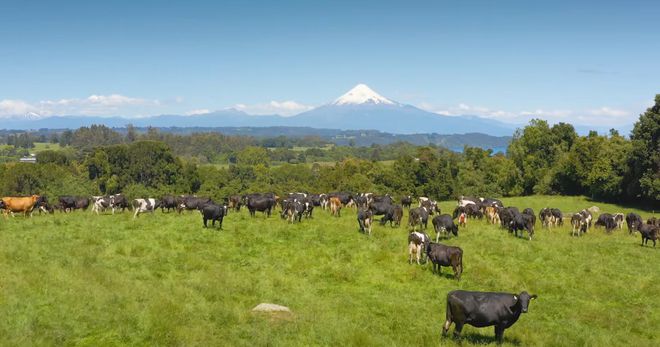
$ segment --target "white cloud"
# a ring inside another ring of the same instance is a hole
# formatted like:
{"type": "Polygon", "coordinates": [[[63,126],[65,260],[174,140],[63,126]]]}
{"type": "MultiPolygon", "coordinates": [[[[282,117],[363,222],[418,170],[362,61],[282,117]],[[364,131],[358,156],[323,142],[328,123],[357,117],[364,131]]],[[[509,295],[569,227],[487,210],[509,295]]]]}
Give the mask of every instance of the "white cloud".
{"type": "Polygon", "coordinates": [[[629,116],[630,112],[623,110],[610,108],[610,107],[605,106],[600,108],[591,110],[588,112],[592,115],[597,116],[614,117],[614,118],[618,117],[622,117],[629,116]]]}
{"type": "Polygon", "coordinates": [[[22,100],[16,100],[7,99],[3,100],[0,100],[0,117],[4,117],[14,115],[23,115],[30,112],[37,112],[38,110],[37,108],[22,100]]]}
{"type": "Polygon", "coordinates": [[[189,111],[185,113],[185,115],[192,116],[192,115],[196,115],[207,114],[211,112],[209,109],[196,109],[189,111]]]}
{"type": "Polygon", "coordinates": [[[624,110],[604,106],[599,108],[580,110],[559,109],[551,110],[542,109],[515,111],[498,110],[480,106],[475,106],[462,103],[454,106],[444,107],[437,107],[428,103],[423,103],[418,105],[418,107],[428,111],[447,116],[472,115],[496,120],[508,123],[521,124],[528,123],[531,119],[538,118],[545,119],[552,123],[567,122],[578,125],[615,126],[634,123],[635,118],[632,112],[624,110]]]}
{"type": "Polygon", "coordinates": [[[267,115],[278,114],[284,116],[292,116],[312,109],[313,106],[306,105],[293,101],[270,101],[269,103],[248,105],[246,104],[235,104],[232,108],[254,115],[267,115]]]}
{"type": "Polygon", "coordinates": [[[0,101],[0,116],[23,115],[30,112],[44,116],[59,115],[85,115],[108,116],[116,115],[129,116],[135,116],[156,111],[161,105],[160,100],[154,100],[130,97],[118,94],[102,95],[93,94],[86,98],[76,98],[53,100],[44,100],[34,103],[30,103],[20,100],[4,100],[0,101]]]}

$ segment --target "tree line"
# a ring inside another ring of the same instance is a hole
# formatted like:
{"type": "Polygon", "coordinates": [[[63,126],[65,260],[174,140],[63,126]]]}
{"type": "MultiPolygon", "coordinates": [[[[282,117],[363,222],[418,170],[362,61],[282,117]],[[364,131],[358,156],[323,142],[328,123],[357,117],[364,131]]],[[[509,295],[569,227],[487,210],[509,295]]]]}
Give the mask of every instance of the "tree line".
{"type": "MultiPolygon", "coordinates": [[[[217,199],[233,194],[260,191],[288,192],[293,191],[325,192],[341,190],[359,192],[367,191],[405,195],[429,196],[438,199],[448,199],[463,195],[474,195],[498,197],[539,194],[586,195],[599,200],[657,205],[660,200],[660,94],[653,105],[640,116],[628,138],[613,130],[604,136],[593,132],[580,137],[571,124],[561,123],[550,126],[546,121],[536,119],[515,132],[506,154],[467,146],[459,153],[435,146],[415,146],[405,143],[367,147],[329,146],[318,139],[290,140],[286,138],[264,139],[208,133],[178,135],[151,129],[141,133],[129,126],[123,134],[103,126],[94,126],[58,133],[61,149],[38,152],[36,165],[7,162],[0,164],[0,193],[4,195],[41,193],[54,196],[69,194],[87,195],[124,193],[132,197],[145,196],[158,196],[171,193],[206,195],[217,199]],[[315,146],[295,148],[296,142],[315,146]]],[[[4,152],[24,153],[23,147],[5,146],[4,152]]]]}

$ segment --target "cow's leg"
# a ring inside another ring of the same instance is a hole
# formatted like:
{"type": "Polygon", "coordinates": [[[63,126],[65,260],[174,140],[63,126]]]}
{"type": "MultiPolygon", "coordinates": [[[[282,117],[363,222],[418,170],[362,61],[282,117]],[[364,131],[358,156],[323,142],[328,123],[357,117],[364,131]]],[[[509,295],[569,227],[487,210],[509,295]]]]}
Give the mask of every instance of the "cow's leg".
{"type": "Polygon", "coordinates": [[[204,228],[207,228],[207,220],[208,219],[204,218],[203,219],[204,228]]]}
{"type": "Polygon", "coordinates": [[[137,217],[139,213],[139,208],[136,208],[134,214],[134,219],[137,218],[137,217]]]}
{"type": "Polygon", "coordinates": [[[458,322],[455,322],[454,338],[456,338],[456,339],[460,338],[461,333],[464,323],[460,322],[456,321],[458,322]]]}
{"type": "Polygon", "coordinates": [[[409,245],[409,264],[412,264],[413,245],[412,242],[409,245]]]}
{"type": "Polygon", "coordinates": [[[498,343],[502,343],[503,339],[503,335],[505,328],[504,326],[500,326],[496,325],[494,328],[495,336],[498,343]]]}

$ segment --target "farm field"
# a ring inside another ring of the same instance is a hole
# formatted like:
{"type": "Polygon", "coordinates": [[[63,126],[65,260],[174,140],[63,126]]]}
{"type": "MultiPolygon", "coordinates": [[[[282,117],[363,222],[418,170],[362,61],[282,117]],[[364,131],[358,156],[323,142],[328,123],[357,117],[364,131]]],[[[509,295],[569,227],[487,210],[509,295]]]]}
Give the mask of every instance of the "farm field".
{"type": "MultiPolygon", "coordinates": [[[[631,237],[625,227],[608,235],[601,229],[591,229],[583,238],[570,237],[568,221],[563,228],[542,229],[537,221],[535,238],[531,241],[515,237],[483,221],[469,220],[467,228],[459,230],[459,237],[441,242],[462,247],[464,270],[460,283],[453,279],[450,268],[443,268],[443,275],[432,274],[430,265],[409,265],[407,261],[407,228],[374,227],[371,238],[359,233],[353,209],[343,209],[341,219],[317,208],[312,219],[292,226],[275,214],[269,218],[250,218],[246,210],[226,216],[222,230],[203,229],[200,213],[157,213],[142,215],[134,221],[131,213],[95,215],[85,212],[0,219],[0,345],[13,346],[58,345],[89,346],[163,345],[202,346],[417,346],[460,345],[452,339],[439,337],[445,314],[446,293],[455,289],[515,292],[527,291],[538,296],[526,314],[504,334],[504,346],[657,346],[660,336],[660,247],[641,247],[639,233],[631,237]],[[275,317],[251,313],[252,308],[263,301],[289,306],[294,314],[275,317]]],[[[603,212],[638,212],[646,220],[652,212],[588,201],[582,197],[535,196],[503,199],[506,206],[531,207],[538,214],[540,207],[559,207],[565,214],[595,205],[603,212]]],[[[493,329],[464,326],[462,345],[495,344],[493,329]]],[[[455,201],[441,202],[442,213],[451,213],[455,201]]],[[[435,239],[430,220],[427,232],[435,239]]]]}

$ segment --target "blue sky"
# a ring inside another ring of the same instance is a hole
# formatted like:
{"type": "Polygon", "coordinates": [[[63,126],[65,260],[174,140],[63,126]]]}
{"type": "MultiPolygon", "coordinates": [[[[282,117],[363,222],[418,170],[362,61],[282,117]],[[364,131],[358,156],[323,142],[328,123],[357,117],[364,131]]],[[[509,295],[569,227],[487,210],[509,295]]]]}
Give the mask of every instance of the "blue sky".
{"type": "Polygon", "coordinates": [[[138,1],[1,1],[0,6],[0,117],[31,112],[45,114],[84,114],[136,116],[191,113],[235,107],[251,112],[292,114],[331,101],[358,83],[364,83],[388,98],[443,114],[474,114],[510,122],[522,122],[534,117],[580,124],[623,125],[632,123],[660,91],[659,1],[378,1],[138,1]]]}

